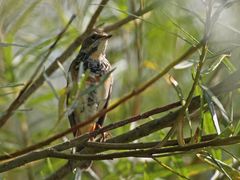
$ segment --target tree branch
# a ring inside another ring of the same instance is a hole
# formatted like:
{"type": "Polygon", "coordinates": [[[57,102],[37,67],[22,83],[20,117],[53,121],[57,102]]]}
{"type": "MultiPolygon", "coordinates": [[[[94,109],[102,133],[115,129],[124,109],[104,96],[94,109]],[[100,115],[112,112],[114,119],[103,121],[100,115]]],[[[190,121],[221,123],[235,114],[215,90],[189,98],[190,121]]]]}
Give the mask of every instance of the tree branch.
{"type": "MultiPolygon", "coordinates": [[[[73,53],[79,46],[86,35],[90,32],[94,25],[103,8],[104,7],[100,5],[104,5],[109,1],[107,0],[102,0],[102,1],[99,6],[92,17],[84,33],[77,37],[73,43],[57,58],[54,61],[46,70],[46,75],[49,76],[55,72],[58,68],[58,63],[57,65],[58,60],[61,63],[65,62],[69,56],[71,56],[73,53]]],[[[44,75],[42,72],[37,79],[31,84],[32,80],[31,77],[27,84],[20,92],[18,96],[10,105],[6,111],[0,118],[0,127],[2,127],[13,114],[13,112],[21,106],[45,81],[44,75]]],[[[52,50],[52,45],[49,50],[50,53],[52,50]]],[[[56,41],[60,40],[58,39],[58,37],[56,41]]],[[[71,19],[70,22],[72,21],[71,19]]],[[[54,45],[55,47],[55,42],[54,45]]],[[[46,58],[48,57],[47,55],[46,58]]]]}
{"type": "MultiPolygon", "coordinates": [[[[92,17],[92,20],[90,20],[89,24],[84,32],[76,38],[74,42],[71,44],[69,46],[59,57],[55,59],[51,65],[47,68],[45,72],[47,76],[51,76],[58,68],[58,66],[57,62],[64,63],[67,59],[67,58],[71,56],[76,49],[81,45],[82,41],[91,31],[90,27],[93,27],[93,25],[89,25],[96,21],[97,17],[96,18],[97,14],[99,16],[103,6],[100,4],[98,9],[96,11],[92,17]]],[[[9,106],[5,113],[1,116],[0,117],[0,127],[2,127],[13,114],[13,112],[19,108],[44,82],[45,80],[43,73],[32,83],[32,85],[27,88],[22,94],[22,90],[19,95],[9,106]]],[[[133,13],[133,15],[130,15],[123,19],[117,22],[103,28],[104,31],[109,32],[115,30],[121,26],[134,20],[138,17],[138,14],[143,15],[153,9],[148,7],[156,7],[158,1],[155,1],[155,3],[153,3],[144,9],[133,13]]],[[[102,2],[107,2],[103,0],[102,2]]]]}
{"type": "Polygon", "coordinates": [[[141,86],[135,90],[119,99],[119,100],[107,108],[100,111],[91,117],[84,121],[71,128],[68,129],[45,140],[41,142],[24,149],[24,151],[20,151],[17,155],[22,154],[29,151],[34,150],[49,144],[54,141],[77,129],[90,123],[96,118],[114,109],[131,98],[141,93],[153,84],[162,77],[177,64],[185,59],[191,55],[201,47],[201,43],[197,45],[197,46],[189,48],[184,54],[171,63],[161,72],[152,78],[141,86]]]}
{"type": "Polygon", "coordinates": [[[149,12],[155,8],[158,7],[161,2],[160,0],[154,2],[153,3],[148,6],[147,6],[143,9],[140,8],[138,11],[132,13],[127,17],[121,20],[116,23],[106,26],[102,29],[106,32],[107,32],[117,29],[126,24],[149,12]]]}
{"type": "MultiPolygon", "coordinates": [[[[156,108],[153,109],[143,113],[126,119],[115,123],[110,124],[106,126],[91,133],[87,136],[82,137],[82,136],[77,138],[76,141],[81,142],[79,141],[83,142],[90,138],[98,135],[105,132],[121,127],[125,125],[139,120],[148,118],[150,116],[164,112],[177,107],[181,105],[181,103],[180,102],[177,102],[164,106],[156,108]]],[[[30,146],[26,148],[16,152],[9,154],[0,156],[0,160],[5,160],[13,158],[27,153],[33,150],[32,146],[30,146]]],[[[34,145],[36,149],[40,148],[43,146],[40,143],[38,148],[36,145],[34,145]]],[[[66,150],[59,147],[57,147],[59,151],[60,150],[66,150]]],[[[76,145],[72,146],[73,147],[76,145]]]]}
{"type": "MultiPolygon", "coordinates": [[[[164,117],[148,122],[124,134],[118,136],[114,138],[108,140],[107,143],[117,143],[122,142],[120,143],[129,142],[134,140],[148,135],[149,134],[164,128],[171,126],[176,120],[179,110],[177,111],[169,114],[164,116],[164,117]]],[[[23,156],[7,162],[8,163],[3,163],[0,165],[0,170],[2,169],[1,168],[6,169],[6,167],[11,169],[12,168],[17,167],[26,163],[29,162],[37,160],[37,159],[49,156],[49,153],[52,153],[52,150],[57,151],[61,151],[75,146],[82,145],[83,145],[84,140],[85,142],[89,137],[89,133],[78,138],[71,140],[73,141],[63,143],[52,148],[48,148],[47,150],[39,151],[32,152],[23,156]],[[28,156],[33,156],[35,157],[28,158],[28,156]]],[[[97,153],[103,151],[103,149],[89,148],[85,148],[79,153],[83,154],[88,153],[92,154],[93,153],[97,153]]],[[[79,163],[80,164],[85,162],[79,162],[73,161],[73,163],[69,164],[69,163],[64,166],[65,167],[61,169],[61,172],[65,172],[65,173],[70,170],[72,170],[68,168],[72,167],[76,167],[79,163]],[[63,169],[65,168],[69,170],[63,169]]],[[[199,106],[199,100],[194,100],[196,101],[192,101],[191,106],[190,104],[189,111],[191,112],[195,111],[199,106]]],[[[237,77],[235,72],[232,76],[237,77]]],[[[214,91],[214,88],[211,89],[214,91]]],[[[215,87],[219,87],[218,85],[215,87]]],[[[222,82],[225,83],[225,81],[222,82]]],[[[220,90],[219,93],[221,93],[220,90]]]]}
{"type": "MultiPolygon", "coordinates": [[[[215,93],[217,96],[223,93],[229,92],[235,90],[240,87],[239,78],[240,80],[240,70],[238,70],[225,79],[221,82],[215,86],[211,88],[211,91],[215,93]],[[226,87],[227,84],[227,89],[226,87]]],[[[83,161],[72,161],[74,162],[69,162],[60,168],[54,173],[47,178],[45,179],[50,180],[52,180],[65,176],[67,172],[71,172],[74,168],[80,166],[80,165],[86,163],[83,161]]],[[[194,97],[196,98],[193,98],[191,103],[189,107],[189,113],[194,112],[200,106],[199,97],[194,97]]],[[[171,121],[172,125],[175,121],[176,123],[176,118],[178,114],[179,110],[177,111],[169,114],[161,118],[162,119],[166,118],[166,123],[168,123],[171,121]],[[173,116],[172,118],[168,116],[173,116]]],[[[129,142],[130,139],[124,135],[120,135],[120,138],[119,136],[108,141],[106,142],[114,143],[125,142],[129,142]]],[[[99,152],[96,149],[86,148],[80,152],[81,154],[90,153],[94,154],[99,152]]],[[[133,141],[134,139],[134,135],[138,135],[139,134],[135,131],[140,128],[138,126],[134,131],[133,133],[131,130],[129,135],[133,141]]],[[[161,123],[157,125],[158,124],[153,125],[153,127],[163,125],[164,127],[161,128],[165,128],[166,126],[164,126],[164,121],[161,123]]],[[[147,132],[146,131],[145,127],[144,126],[143,131],[147,132]]],[[[141,136],[138,137],[141,138],[141,136]]]]}
{"type": "MultiPolygon", "coordinates": [[[[84,145],[85,147],[92,148],[98,148],[106,150],[126,150],[137,149],[141,149],[154,148],[157,144],[161,142],[162,141],[155,141],[155,142],[137,143],[111,143],[89,142],[85,142],[84,145]]],[[[217,134],[211,134],[202,137],[201,141],[207,141],[213,139],[217,137],[217,134]]],[[[178,145],[178,144],[177,140],[170,140],[163,146],[165,147],[170,146],[174,146],[178,145]]],[[[186,138],[185,140],[186,142],[190,142],[191,138],[186,138]]]]}
{"type": "MultiPolygon", "coordinates": [[[[112,143],[121,142],[121,143],[133,141],[134,140],[149,135],[149,134],[164,128],[171,126],[175,121],[178,111],[171,113],[161,118],[153,120],[142,125],[128,132],[108,140],[107,139],[107,143],[112,143]]],[[[5,163],[0,164],[0,172],[5,171],[6,167],[11,169],[27,163],[33,161],[40,159],[38,158],[43,158],[48,156],[51,150],[54,149],[54,151],[60,151],[64,150],[81,145],[83,145],[83,143],[87,141],[90,136],[90,134],[95,135],[96,130],[95,132],[89,133],[72,140],[73,141],[66,142],[51,148],[48,148],[44,150],[31,152],[27,154],[9,161],[5,163]],[[28,156],[32,156],[29,159],[28,156]],[[44,151],[44,153],[40,154],[44,151]]],[[[101,151],[101,149],[97,149],[85,148],[79,153],[83,154],[88,153],[93,154],[91,153],[96,153],[101,151]]],[[[73,165],[77,162],[74,161],[72,162],[71,163],[71,167],[76,167],[73,165]]],[[[198,107],[196,103],[196,107],[192,109],[194,109],[198,107]]],[[[69,168],[68,166],[65,167],[69,168]]],[[[98,130],[99,131],[102,129],[98,130]]]]}
{"type": "MultiPolygon", "coordinates": [[[[83,142],[90,138],[111,130],[139,120],[147,118],[152,115],[167,111],[171,109],[175,108],[181,105],[180,101],[173,103],[165,106],[156,108],[146,112],[129,118],[121,121],[119,121],[116,123],[110,124],[89,134],[90,135],[85,135],[83,138],[82,136],[75,139],[71,140],[72,141],[76,140],[77,141],[83,142]]],[[[240,80],[240,70],[238,70],[230,75],[230,76],[226,77],[223,81],[211,88],[210,88],[213,93],[218,96],[224,93],[230,92],[240,87],[239,78],[240,80]]],[[[43,142],[38,143],[16,152],[6,155],[4,155],[0,156],[0,160],[5,160],[10,159],[29,152],[33,150],[38,149],[45,145],[45,141],[41,141],[43,142]]],[[[199,101],[199,97],[194,97],[190,105],[189,109],[192,111],[194,107],[198,105],[199,101]]],[[[61,146],[57,148],[60,151],[65,149],[61,146]]],[[[75,146],[70,146],[73,147],[75,146]]]]}
{"type": "Polygon", "coordinates": [[[203,43],[201,53],[198,64],[197,65],[196,74],[194,78],[194,82],[193,83],[190,91],[187,97],[186,101],[181,110],[178,117],[177,118],[177,135],[178,133],[177,138],[180,145],[184,145],[185,144],[183,136],[184,136],[184,131],[183,133],[184,125],[184,120],[186,115],[187,117],[188,109],[188,108],[191,102],[195,91],[199,82],[199,80],[201,76],[201,72],[207,53],[207,48],[210,31],[209,24],[210,26],[211,20],[212,4],[211,2],[213,1],[209,1],[208,4],[209,5],[206,11],[206,15],[205,30],[203,39],[203,43]]]}
{"type": "MultiPolygon", "coordinates": [[[[178,152],[184,152],[192,150],[194,150],[206,147],[212,147],[225,146],[238,143],[240,142],[240,136],[233,136],[235,137],[224,138],[222,139],[218,138],[212,139],[198,143],[194,144],[190,144],[183,146],[176,145],[172,147],[160,148],[141,150],[134,150],[122,152],[117,152],[106,154],[72,154],[59,152],[52,148],[49,148],[45,150],[41,151],[36,151],[22,157],[17,158],[11,161],[4,163],[0,165],[0,172],[4,172],[9,170],[37,160],[49,157],[56,158],[58,158],[70,160],[77,160],[81,161],[90,160],[103,160],[119,158],[130,157],[142,157],[146,158],[147,157],[152,158],[150,157],[162,155],[163,158],[165,153],[178,152]]],[[[156,145],[155,143],[153,144],[156,145]]]]}
{"type": "Polygon", "coordinates": [[[110,0],[102,0],[97,9],[93,15],[86,29],[86,31],[91,31],[95,24],[98,18],[104,7],[108,2],[110,0]]]}

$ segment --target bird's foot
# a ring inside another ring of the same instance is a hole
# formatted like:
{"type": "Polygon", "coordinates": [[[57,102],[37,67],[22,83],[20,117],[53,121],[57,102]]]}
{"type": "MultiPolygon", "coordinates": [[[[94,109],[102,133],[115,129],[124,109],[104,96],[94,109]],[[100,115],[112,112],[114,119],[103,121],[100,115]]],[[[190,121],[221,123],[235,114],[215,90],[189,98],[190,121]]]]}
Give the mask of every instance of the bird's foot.
{"type": "Polygon", "coordinates": [[[109,132],[105,132],[101,134],[100,142],[105,142],[105,140],[111,138],[112,136],[109,132]]]}
{"type": "MultiPolygon", "coordinates": [[[[110,133],[108,132],[102,132],[100,138],[99,137],[98,142],[105,142],[105,140],[110,138],[111,137],[112,137],[110,133]]],[[[102,126],[98,124],[96,124],[95,130],[103,128],[102,127],[102,126]]]]}

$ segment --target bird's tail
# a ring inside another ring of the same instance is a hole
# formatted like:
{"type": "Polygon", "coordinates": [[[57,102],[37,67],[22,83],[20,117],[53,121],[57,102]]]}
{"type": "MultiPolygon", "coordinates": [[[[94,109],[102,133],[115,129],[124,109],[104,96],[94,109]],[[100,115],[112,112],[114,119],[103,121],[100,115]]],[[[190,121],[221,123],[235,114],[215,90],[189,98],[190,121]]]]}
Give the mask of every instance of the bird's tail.
{"type": "Polygon", "coordinates": [[[82,170],[81,169],[77,167],[75,171],[76,171],[75,174],[74,180],[81,180],[82,174],[82,170]]]}
{"type": "MultiPolygon", "coordinates": [[[[77,169],[82,170],[80,171],[86,170],[90,168],[92,164],[92,161],[88,160],[84,161],[83,160],[80,166],[79,166],[75,169],[77,173],[77,169]]],[[[73,148],[73,149],[72,153],[75,154],[76,153],[80,153],[82,149],[83,151],[84,147],[85,146],[78,146],[77,148],[73,148]]]]}
{"type": "MultiPolygon", "coordinates": [[[[77,173],[77,169],[79,172],[79,170],[84,171],[89,171],[91,166],[92,166],[93,161],[89,160],[83,160],[82,162],[81,160],[80,166],[79,166],[75,169],[77,173]]],[[[85,147],[86,146],[81,145],[79,146],[78,146],[72,149],[74,150],[72,152],[73,154],[77,153],[82,154],[80,153],[85,153],[87,152],[82,152],[82,151],[85,147]]],[[[95,130],[100,127],[97,127],[96,123],[92,124],[92,126],[90,132],[95,130]]],[[[95,138],[97,137],[93,137],[93,139],[90,138],[89,141],[94,141],[96,140],[95,138]]],[[[76,135],[77,136],[78,136],[77,132],[76,135]]],[[[79,135],[81,135],[80,133],[79,135]]]]}
{"type": "MultiPolygon", "coordinates": [[[[79,168],[76,168],[76,170],[74,180],[81,180],[82,178],[82,174],[83,170],[79,168]]],[[[93,170],[90,168],[87,170],[90,175],[91,175],[93,179],[98,180],[100,180],[99,176],[93,171],[95,170],[93,170]]]]}

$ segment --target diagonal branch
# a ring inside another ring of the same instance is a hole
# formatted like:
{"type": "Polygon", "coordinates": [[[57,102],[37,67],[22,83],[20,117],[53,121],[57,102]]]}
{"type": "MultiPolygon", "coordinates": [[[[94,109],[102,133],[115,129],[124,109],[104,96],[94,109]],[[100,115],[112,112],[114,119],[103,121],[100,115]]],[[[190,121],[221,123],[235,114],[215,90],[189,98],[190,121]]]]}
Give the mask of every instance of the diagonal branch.
{"type": "MultiPolygon", "coordinates": [[[[181,105],[181,102],[177,102],[169,104],[168,105],[156,108],[153,109],[143,113],[126,119],[118,122],[114,123],[108,125],[89,134],[90,135],[83,138],[81,137],[76,138],[76,141],[80,142],[84,142],[85,140],[98,135],[100,134],[125,125],[139,120],[148,118],[150,116],[164,112],[177,107],[181,105]]],[[[30,146],[26,148],[16,152],[9,154],[0,156],[0,160],[5,160],[13,158],[27,153],[33,150],[32,146],[30,146]]],[[[59,151],[65,150],[60,147],[56,147],[59,151]]],[[[34,146],[36,149],[41,148],[41,144],[40,143],[39,147],[34,146]]],[[[72,146],[73,147],[76,145],[72,146]]]]}
{"type": "MultiPolygon", "coordinates": [[[[49,144],[54,141],[77,129],[90,123],[96,118],[114,109],[131,98],[141,93],[151,86],[152,85],[162,77],[176,65],[185,59],[190,56],[195,52],[201,47],[201,43],[197,45],[193,47],[191,47],[181,56],[168,65],[166,68],[148,81],[140,86],[140,87],[134,90],[128,94],[124,96],[116,102],[107,108],[100,111],[91,117],[84,121],[71,128],[68,129],[45,140],[34,145],[30,146],[20,153],[17,155],[34,150],[49,144]]],[[[36,88],[36,86],[32,86],[35,88],[36,88]]],[[[46,73],[47,74],[48,74],[47,70],[46,73]]]]}
{"type": "Polygon", "coordinates": [[[203,40],[203,44],[199,61],[197,65],[196,74],[194,78],[194,82],[193,83],[190,91],[187,97],[186,101],[181,110],[177,119],[177,125],[176,123],[177,129],[177,138],[180,145],[184,145],[185,144],[183,136],[184,132],[183,128],[184,124],[184,119],[188,112],[187,112],[195,91],[200,80],[201,76],[201,72],[205,59],[207,55],[207,49],[210,31],[211,18],[212,6],[213,1],[208,1],[208,5],[206,9],[206,17],[204,35],[203,40]]]}
{"type": "MultiPolygon", "coordinates": [[[[168,147],[160,149],[156,148],[157,149],[138,150],[135,150],[123,152],[117,152],[106,154],[96,154],[92,155],[84,154],[73,154],[58,152],[53,150],[49,150],[48,155],[48,157],[52,157],[71,160],[111,160],[115,158],[134,157],[151,157],[154,155],[158,156],[158,155],[166,153],[175,152],[183,152],[208,147],[218,147],[230,145],[240,143],[240,136],[239,135],[226,138],[218,138],[194,144],[190,144],[185,146],[179,146],[179,145],[171,147],[168,147]]],[[[1,168],[0,171],[1,173],[1,168]]]]}
{"type": "MultiPolygon", "coordinates": [[[[2,167],[3,168],[13,168],[16,166],[22,165],[28,162],[34,161],[40,159],[44,157],[56,157],[70,159],[72,158],[84,160],[89,160],[90,158],[94,159],[113,158],[118,157],[116,158],[132,156],[135,157],[133,154],[137,154],[137,157],[148,157],[145,155],[140,154],[144,151],[138,151],[129,152],[128,156],[117,153],[108,155],[86,155],[86,153],[96,153],[104,151],[104,148],[86,148],[80,153],[84,155],[74,156],[68,155],[56,152],[56,150],[64,150],[64,148],[59,146],[57,147],[49,148],[45,150],[41,151],[36,151],[10,161],[4,165],[0,167],[0,171],[2,167]],[[30,156],[31,158],[27,157],[30,156]]],[[[177,112],[171,113],[167,115],[162,118],[154,120],[144,124],[133,130],[121,135],[111,139],[107,141],[107,143],[126,142],[132,141],[148,135],[150,133],[152,133],[160,129],[171,126],[176,120],[178,113],[179,109],[177,112]]],[[[157,149],[143,150],[146,152],[150,152],[156,154],[166,153],[180,151],[188,151],[192,149],[200,148],[210,146],[226,145],[230,143],[234,143],[239,142],[239,137],[235,137],[232,139],[226,139],[220,142],[219,143],[218,139],[211,141],[208,140],[212,139],[215,138],[215,134],[205,139],[208,141],[204,144],[198,143],[198,144],[183,146],[185,147],[179,147],[179,146],[161,149],[155,150],[157,149]]],[[[82,163],[84,163],[83,161],[77,162],[74,161],[71,165],[67,164],[62,168],[60,169],[61,173],[55,173],[54,177],[58,176],[63,176],[73,168],[82,163]]],[[[192,112],[199,107],[199,101],[194,103],[194,105],[192,101],[189,111],[192,112]]],[[[74,142],[74,146],[79,145],[85,145],[75,139],[74,142]]],[[[173,145],[178,142],[170,142],[166,145],[173,145]]],[[[66,144],[68,148],[73,147],[68,145],[72,142],[68,142],[64,144],[66,144]]],[[[235,72],[232,76],[236,76],[235,72]]],[[[144,144],[148,146],[152,144],[144,144]]]]}
{"type": "MultiPolygon", "coordinates": [[[[76,17],[76,16],[77,15],[73,14],[70,19],[66,26],[64,28],[57,36],[55,41],[49,48],[47,53],[44,57],[41,63],[38,65],[33,74],[30,78],[29,80],[21,92],[23,93],[24,93],[24,89],[27,89],[32,83],[34,79],[40,71],[43,65],[47,60],[53,51],[57,44],[63,36],[64,34],[67,30],[73,21],[76,17]]],[[[21,97],[21,93],[19,94],[21,97]]]]}
{"type": "Polygon", "coordinates": [[[148,6],[147,6],[143,9],[140,8],[139,10],[135,12],[130,14],[128,17],[121,20],[116,23],[115,23],[111,25],[106,26],[102,29],[106,32],[108,32],[119,28],[125,24],[129,23],[129,22],[134,20],[143,15],[149,12],[155,8],[158,7],[161,1],[158,0],[158,1],[153,2],[153,3],[148,6]]]}
{"type": "MultiPolygon", "coordinates": [[[[6,111],[0,118],[0,127],[2,127],[13,114],[15,110],[17,110],[34,92],[43,84],[45,80],[44,75],[42,72],[37,79],[32,83],[32,77],[26,85],[20,92],[18,96],[10,105],[6,111]]],[[[71,56],[73,53],[79,46],[84,38],[91,30],[92,29],[104,6],[108,1],[109,0],[102,0],[102,1],[95,12],[90,21],[85,32],[75,39],[75,41],[57,58],[54,61],[46,70],[46,75],[49,76],[55,72],[58,68],[58,63],[57,65],[58,60],[61,63],[65,62],[69,56],[71,56]]],[[[54,43],[49,49],[50,54],[52,51],[53,47],[55,47],[56,43],[54,43]]],[[[62,37],[62,33],[60,33],[59,37],[62,37]]],[[[48,57],[49,53],[48,53],[45,59],[48,57]]],[[[70,22],[73,21],[71,17],[70,22]]],[[[56,42],[60,39],[58,38],[57,38],[56,42]]],[[[33,74],[35,76],[37,72],[33,74]]],[[[68,27],[69,26],[69,22],[67,26],[68,27]]]]}
{"type": "MultiPolygon", "coordinates": [[[[21,93],[21,95],[11,103],[5,113],[1,116],[0,117],[0,127],[2,127],[13,114],[15,110],[17,110],[34,92],[44,83],[45,79],[42,73],[33,83],[30,87],[25,90],[24,89],[24,93],[21,93]]],[[[46,70],[46,72],[45,72],[47,76],[51,76],[59,67],[57,62],[64,63],[67,59],[67,58],[71,56],[76,49],[81,45],[83,39],[90,33],[91,29],[86,29],[82,34],[78,36],[72,44],[70,44],[68,48],[57,58],[54,61],[46,70]]],[[[142,15],[152,10],[155,5],[155,7],[160,3],[156,3],[159,1],[155,1],[155,2],[143,9],[133,13],[125,18],[102,29],[107,32],[109,32],[115,30],[124,25],[136,19],[137,19],[138,15],[142,15]]],[[[94,14],[93,19],[94,20],[90,20],[90,22],[87,28],[89,28],[94,25],[92,25],[90,27],[90,23],[96,22],[97,17],[96,16],[100,14],[101,11],[99,10],[100,6],[105,7],[100,4],[99,7],[94,14]]]]}
{"type": "MultiPolygon", "coordinates": [[[[148,135],[161,129],[168,127],[170,127],[175,121],[178,111],[177,111],[173,113],[170,113],[161,118],[156,119],[146,123],[128,132],[108,140],[107,143],[121,143],[130,142],[134,140],[148,135]]],[[[43,156],[47,156],[50,154],[48,154],[51,149],[54,149],[54,151],[61,151],[77,146],[81,144],[81,145],[88,140],[89,136],[89,134],[85,134],[85,135],[79,137],[75,139],[70,142],[66,142],[56,146],[52,148],[47,148],[46,150],[40,151],[31,152],[27,154],[14,159],[0,165],[0,171],[6,168],[6,167],[11,169],[15,167],[17,167],[24,164],[28,162],[34,161],[43,156]]],[[[89,154],[100,152],[104,150],[100,149],[84,148],[80,153],[91,153],[89,154]]],[[[193,103],[192,111],[199,107],[199,100],[198,103],[193,103]]],[[[75,162],[74,160],[72,167],[74,167],[75,162]]],[[[89,133],[91,134],[95,133],[93,132],[94,133],[89,133]]]]}
{"type": "Polygon", "coordinates": [[[202,45],[201,41],[200,43],[195,46],[190,47],[184,54],[175,60],[171,63],[159,73],[142,85],[131,92],[127,94],[121,98],[116,102],[105,109],[103,109],[87,119],[73,127],[66,130],[61,133],[57,134],[46,140],[46,141],[48,144],[55,140],[64,136],[69,133],[76,130],[80,127],[84,126],[92,122],[97,118],[111,111],[116,108],[120,105],[124,103],[133,97],[143,92],[152,85],[156,82],[168,72],[176,65],[190,56],[198,50],[202,45]]]}
{"type": "MultiPolygon", "coordinates": [[[[141,143],[143,142],[137,143],[118,143],[96,142],[85,142],[84,145],[85,147],[92,148],[97,148],[107,150],[128,150],[143,149],[152,148],[156,147],[157,144],[161,142],[162,141],[154,141],[156,142],[151,142],[141,143]]],[[[217,137],[217,134],[211,134],[202,137],[201,141],[206,141],[211,140],[217,137]]],[[[174,146],[178,145],[178,144],[177,140],[170,140],[163,146],[165,147],[170,146],[174,146]]],[[[186,143],[187,142],[190,142],[191,138],[185,138],[186,143]]]]}
{"type": "Polygon", "coordinates": [[[20,105],[24,103],[26,99],[25,100],[26,95],[29,90],[28,88],[30,87],[30,88],[36,85],[34,82],[33,84],[33,82],[40,70],[40,69],[52,52],[61,38],[62,38],[64,34],[67,30],[70,25],[75,18],[77,16],[73,15],[72,16],[67,24],[61,32],[56,36],[56,40],[54,42],[49,48],[47,53],[41,62],[37,67],[32,75],[29,79],[28,81],[21,90],[19,94],[6,111],[1,117],[0,115],[0,127],[4,125],[8,119],[12,114],[20,105]]]}
{"type": "MultiPolygon", "coordinates": [[[[139,120],[147,118],[152,115],[167,111],[171,109],[175,108],[181,105],[180,101],[173,103],[165,106],[156,108],[146,112],[129,118],[112,124],[110,124],[87,135],[76,138],[70,141],[72,143],[66,142],[68,145],[67,147],[64,143],[54,147],[56,149],[59,151],[62,151],[72,147],[75,147],[77,142],[82,143],[84,142],[91,137],[96,136],[100,134],[125,125],[139,120]]],[[[239,81],[239,77],[240,71],[238,70],[223,80],[223,81],[211,88],[211,90],[216,96],[220,95],[224,93],[230,92],[240,87],[239,81]]],[[[39,143],[34,145],[33,145],[19,151],[6,155],[4,155],[0,156],[0,160],[5,160],[13,158],[27,153],[35,149],[38,149],[45,145],[43,143],[39,143]]],[[[197,101],[199,101],[198,97],[194,97],[191,103],[190,108],[190,109],[194,109],[194,108],[199,102],[197,101]]]]}
{"type": "Polygon", "coordinates": [[[104,7],[108,2],[110,0],[102,0],[97,9],[93,15],[86,29],[86,31],[91,31],[95,24],[98,18],[104,7]]]}
{"type": "MultiPolygon", "coordinates": [[[[82,154],[84,153],[79,154],[75,154],[63,153],[59,152],[52,148],[48,148],[44,150],[40,151],[31,152],[31,153],[8,162],[0,164],[0,172],[4,172],[23,165],[38,160],[49,157],[65,159],[70,160],[77,160],[81,161],[90,160],[104,160],[117,158],[130,157],[150,157],[162,155],[160,156],[164,158],[164,154],[168,155],[169,153],[184,152],[198,149],[208,147],[212,147],[225,146],[238,143],[240,142],[240,136],[236,136],[225,138],[215,138],[215,135],[204,138],[209,140],[207,140],[194,144],[190,144],[185,146],[181,146],[177,145],[169,147],[161,148],[156,148],[154,149],[152,148],[144,150],[133,150],[122,152],[117,152],[106,154],[88,154],[90,153],[82,154]]],[[[157,145],[155,144],[160,142],[156,142],[151,145],[157,145]]],[[[103,151],[101,149],[97,151],[103,151]]],[[[190,138],[187,139],[190,140],[190,138]]],[[[174,142],[177,143],[177,141],[174,142]]]]}
{"type": "MultiPolygon", "coordinates": [[[[240,87],[240,83],[239,82],[240,78],[239,73],[240,75],[240,70],[238,70],[225,79],[221,82],[215,86],[210,89],[217,95],[217,96],[222,94],[223,93],[229,92],[235,90],[240,87]],[[225,85],[228,83],[227,89],[225,85]]],[[[146,127],[143,126],[143,132],[137,132],[142,128],[138,127],[131,131],[130,131],[128,135],[124,134],[107,141],[107,143],[119,143],[119,142],[123,143],[135,140],[136,135],[138,139],[148,134],[146,131],[146,127]]],[[[80,166],[80,165],[85,163],[85,161],[75,161],[73,162],[69,162],[67,163],[47,178],[49,180],[53,179],[57,179],[64,176],[65,175],[70,172],[76,167],[80,166]]],[[[151,131],[152,129],[151,128],[157,128],[157,126],[161,126],[161,128],[169,127],[176,122],[176,119],[180,110],[178,110],[173,113],[169,113],[169,114],[161,118],[161,123],[159,120],[159,124],[155,121],[156,125],[151,121],[149,125],[151,131]]],[[[193,98],[189,107],[189,113],[195,112],[194,111],[198,108],[199,108],[200,103],[198,97],[194,97],[196,98],[193,98]]],[[[82,154],[89,153],[95,154],[94,153],[102,152],[97,149],[88,148],[84,148],[80,153],[82,154]]],[[[168,144],[168,141],[165,143],[168,144]]]]}
{"type": "MultiPolygon", "coordinates": [[[[174,122],[174,118],[176,115],[176,113],[169,114],[170,116],[171,117],[166,116],[163,118],[156,119],[144,124],[133,130],[126,133],[113,138],[107,141],[108,143],[121,142],[129,142],[136,139],[137,138],[143,137],[162,128],[169,127],[174,122]],[[151,132],[145,130],[147,129],[151,129],[151,132]]],[[[76,141],[61,143],[65,146],[61,145],[56,147],[50,148],[40,151],[34,151],[24,155],[16,158],[7,162],[0,164],[0,172],[6,171],[6,167],[9,170],[13,168],[15,168],[30,162],[35,161],[39,159],[48,157],[52,150],[53,151],[64,150],[67,148],[71,148],[74,144],[75,146],[82,145],[84,140],[86,141],[86,139],[83,139],[89,134],[87,134],[80,137],[82,141],[76,141]]],[[[99,152],[104,151],[100,149],[96,149],[86,148],[79,153],[90,153],[90,154],[99,152]]]]}
{"type": "MultiPolygon", "coordinates": [[[[145,150],[139,150],[123,152],[117,152],[109,154],[96,154],[92,155],[82,154],[82,153],[77,155],[61,153],[62,152],[55,152],[57,151],[51,152],[51,157],[61,158],[66,159],[70,159],[79,160],[81,161],[74,161],[74,164],[67,163],[53,174],[45,179],[50,180],[52,180],[57,179],[61,177],[63,177],[73,169],[78,166],[83,162],[83,164],[85,160],[102,160],[118,158],[129,157],[143,157],[145,158],[150,157],[148,158],[157,157],[162,157],[171,155],[175,154],[179,154],[187,152],[191,152],[191,150],[197,150],[202,148],[211,147],[219,147],[240,143],[240,136],[234,136],[232,137],[220,139],[214,139],[194,144],[188,144],[184,146],[176,146],[164,148],[153,148],[145,150]]],[[[1,166],[0,169],[1,171],[1,166]]]]}
{"type": "MultiPolygon", "coordinates": [[[[175,121],[173,117],[176,117],[177,113],[173,113],[161,118],[157,119],[146,123],[133,130],[121,135],[111,139],[107,141],[107,143],[124,142],[129,142],[138,138],[143,137],[151,133],[163,128],[170,126],[175,121]],[[152,130],[150,131],[149,131],[150,128],[152,130]],[[148,130],[147,132],[146,129],[148,129],[148,130]]],[[[32,152],[23,156],[14,159],[0,165],[0,172],[5,170],[3,169],[7,168],[11,169],[30,162],[47,157],[48,157],[52,150],[57,151],[61,150],[60,151],[68,149],[75,146],[82,145],[84,140],[84,139],[87,135],[83,136],[81,136],[82,142],[77,139],[75,139],[70,142],[66,142],[59,145],[53,146],[55,147],[44,149],[46,150],[32,152]]],[[[89,149],[91,150],[90,152],[88,148],[86,148],[83,153],[86,151],[88,153],[94,151],[95,153],[98,152],[104,151],[104,149],[99,148],[89,149]]],[[[169,142],[168,146],[169,145],[172,145],[177,142],[169,142]]],[[[216,136],[212,136],[205,138],[207,139],[215,137],[216,136]]]]}

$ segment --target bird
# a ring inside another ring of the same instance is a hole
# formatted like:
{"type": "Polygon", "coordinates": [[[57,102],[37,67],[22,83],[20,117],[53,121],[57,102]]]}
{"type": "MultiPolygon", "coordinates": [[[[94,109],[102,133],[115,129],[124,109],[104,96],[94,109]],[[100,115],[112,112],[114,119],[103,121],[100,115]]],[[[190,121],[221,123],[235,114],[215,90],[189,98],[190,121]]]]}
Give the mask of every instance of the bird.
{"type": "MultiPolygon", "coordinates": [[[[70,126],[73,127],[87,119],[97,113],[97,112],[107,108],[109,103],[112,91],[113,78],[111,72],[112,68],[110,63],[106,58],[106,49],[108,45],[108,40],[113,36],[111,35],[99,30],[95,30],[83,40],[81,48],[76,58],[71,63],[68,71],[67,84],[67,96],[66,105],[70,110],[68,114],[68,118],[70,123],[70,126]],[[82,79],[84,79],[84,88],[79,88],[79,84],[82,79]],[[79,95],[79,91],[83,91],[86,90],[85,93],[79,95]],[[104,79],[104,82],[101,81],[104,79]]],[[[95,120],[91,123],[83,127],[73,130],[73,136],[77,137],[81,135],[95,130],[99,128],[103,125],[105,119],[106,113],[95,120]]]]}

